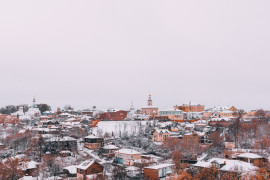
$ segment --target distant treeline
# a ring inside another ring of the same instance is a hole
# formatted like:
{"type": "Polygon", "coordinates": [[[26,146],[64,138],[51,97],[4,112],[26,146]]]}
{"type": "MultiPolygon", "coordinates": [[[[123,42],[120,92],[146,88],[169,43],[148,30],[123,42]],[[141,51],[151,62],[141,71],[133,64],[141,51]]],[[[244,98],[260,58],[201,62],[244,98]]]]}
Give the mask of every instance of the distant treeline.
{"type": "MultiPolygon", "coordinates": [[[[27,104],[22,104],[24,105],[10,105],[3,107],[0,108],[0,114],[5,114],[9,115],[13,113],[18,111],[21,106],[23,107],[23,111],[26,112],[28,111],[29,107],[27,104]]],[[[51,107],[49,105],[45,104],[37,104],[37,106],[41,112],[42,113],[46,111],[51,111],[51,107]]]]}

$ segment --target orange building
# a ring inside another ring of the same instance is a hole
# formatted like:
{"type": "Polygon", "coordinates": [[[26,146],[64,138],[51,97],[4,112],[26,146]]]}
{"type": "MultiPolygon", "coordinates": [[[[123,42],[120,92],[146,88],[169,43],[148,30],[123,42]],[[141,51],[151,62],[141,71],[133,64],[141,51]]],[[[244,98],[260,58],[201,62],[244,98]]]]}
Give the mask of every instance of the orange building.
{"type": "Polygon", "coordinates": [[[235,111],[223,111],[219,113],[219,116],[222,117],[232,117],[234,112],[235,111]]]}
{"type": "Polygon", "coordinates": [[[228,109],[231,111],[237,111],[237,109],[233,106],[230,108],[228,109]]]}
{"type": "Polygon", "coordinates": [[[181,106],[177,106],[177,105],[173,108],[181,110],[185,112],[201,112],[205,110],[205,106],[204,105],[196,104],[192,104],[186,105],[188,104],[184,104],[181,106]]]}
{"type": "Polygon", "coordinates": [[[248,116],[255,116],[255,113],[258,111],[254,110],[252,110],[248,112],[248,116]]]}

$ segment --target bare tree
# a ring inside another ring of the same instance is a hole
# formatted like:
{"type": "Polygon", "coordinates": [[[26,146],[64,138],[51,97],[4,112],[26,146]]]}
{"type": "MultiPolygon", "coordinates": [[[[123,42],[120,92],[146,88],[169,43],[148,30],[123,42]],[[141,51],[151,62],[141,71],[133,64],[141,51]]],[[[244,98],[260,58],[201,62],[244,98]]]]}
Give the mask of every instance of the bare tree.
{"type": "Polygon", "coordinates": [[[234,119],[234,121],[232,125],[232,131],[234,138],[236,146],[237,148],[239,145],[238,139],[240,124],[240,122],[242,118],[245,113],[244,110],[240,109],[238,110],[233,113],[234,119]]]}
{"type": "Polygon", "coordinates": [[[255,116],[260,122],[264,123],[268,123],[269,119],[269,117],[266,112],[262,109],[260,109],[255,112],[255,116]]]}

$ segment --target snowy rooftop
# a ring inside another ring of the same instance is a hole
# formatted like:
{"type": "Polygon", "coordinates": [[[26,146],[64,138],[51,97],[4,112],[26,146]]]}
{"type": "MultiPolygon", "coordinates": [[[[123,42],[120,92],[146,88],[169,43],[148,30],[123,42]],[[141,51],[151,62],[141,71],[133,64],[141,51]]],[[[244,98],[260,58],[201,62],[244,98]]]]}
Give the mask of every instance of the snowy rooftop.
{"type": "Polygon", "coordinates": [[[26,132],[26,130],[19,130],[19,134],[20,133],[22,134],[26,132]]]}
{"type": "Polygon", "coordinates": [[[90,139],[94,139],[101,138],[96,136],[92,134],[85,137],[85,138],[90,139]]]}
{"type": "Polygon", "coordinates": [[[68,136],[64,136],[63,138],[57,137],[53,137],[45,141],[75,141],[77,140],[73,138],[68,136]]]}
{"type": "Polygon", "coordinates": [[[130,166],[125,169],[128,171],[138,171],[139,169],[139,168],[134,166],[130,166]]]}
{"type": "Polygon", "coordinates": [[[173,166],[173,164],[161,164],[152,166],[150,166],[144,168],[151,169],[160,169],[173,166]]]}
{"type": "Polygon", "coordinates": [[[46,114],[50,113],[54,113],[54,111],[46,111],[42,113],[48,113],[46,114]]]}
{"type": "Polygon", "coordinates": [[[195,164],[194,165],[194,166],[199,167],[208,168],[212,166],[212,163],[210,162],[203,161],[199,161],[195,164]]]}
{"type": "Polygon", "coordinates": [[[166,129],[159,129],[154,131],[158,132],[156,133],[168,133],[170,132],[166,129]]]}
{"type": "Polygon", "coordinates": [[[244,153],[239,155],[236,157],[242,158],[255,159],[259,159],[264,158],[262,156],[252,153],[244,153]]]}
{"type": "Polygon", "coordinates": [[[107,145],[102,148],[104,149],[118,149],[118,147],[114,145],[107,145]]]}
{"type": "Polygon", "coordinates": [[[219,158],[213,158],[208,161],[210,162],[215,162],[213,161],[220,163],[218,164],[222,164],[226,163],[225,164],[220,170],[225,171],[242,172],[256,171],[259,168],[255,166],[250,163],[245,162],[237,160],[231,160],[219,158]]]}
{"type": "Polygon", "coordinates": [[[158,109],[158,107],[152,106],[144,106],[146,107],[142,107],[142,109],[158,109]]]}
{"type": "Polygon", "coordinates": [[[38,168],[36,167],[40,164],[34,161],[28,161],[30,162],[26,162],[22,164],[21,168],[22,170],[33,169],[38,168]]]}
{"type": "Polygon", "coordinates": [[[141,153],[135,150],[131,149],[121,149],[117,151],[117,153],[126,154],[141,154],[141,153]]]}
{"type": "Polygon", "coordinates": [[[77,167],[79,166],[75,165],[71,165],[71,166],[64,167],[65,171],[66,170],[71,174],[76,174],[77,172],[77,167]]]}
{"type": "Polygon", "coordinates": [[[207,161],[199,161],[193,166],[207,168],[212,167],[213,163],[217,163],[221,165],[224,165],[219,169],[222,171],[238,172],[245,173],[253,171],[255,171],[259,168],[253,165],[253,164],[237,160],[231,160],[219,158],[213,158],[207,161]]]}
{"type": "Polygon", "coordinates": [[[186,124],[186,127],[194,128],[194,124],[186,124]]]}
{"type": "Polygon", "coordinates": [[[228,117],[219,117],[221,118],[217,117],[215,118],[213,118],[209,121],[229,121],[232,120],[228,117]]]}
{"type": "Polygon", "coordinates": [[[95,161],[93,160],[87,160],[85,161],[79,165],[78,164],[77,168],[85,170],[91,166],[95,161]]]}
{"type": "Polygon", "coordinates": [[[207,134],[204,132],[194,131],[200,136],[205,136],[207,134]]]}
{"type": "Polygon", "coordinates": [[[31,176],[25,176],[20,179],[21,180],[35,180],[37,179],[31,176]]]}

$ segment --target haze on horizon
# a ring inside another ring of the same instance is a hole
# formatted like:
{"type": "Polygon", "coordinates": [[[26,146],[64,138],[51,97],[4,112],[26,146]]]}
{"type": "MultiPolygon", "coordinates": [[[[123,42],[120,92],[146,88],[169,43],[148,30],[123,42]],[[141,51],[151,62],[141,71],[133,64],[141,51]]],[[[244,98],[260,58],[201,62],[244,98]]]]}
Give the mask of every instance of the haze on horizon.
{"type": "Polygon", "coordinates": [[[55,108],[69,104],[77,108],[88,108],[95,105],[99,108],[114,107],[128,109],[132,100],[136,109],[146,105],[149,92],[153,95],[153,105],[163,108],[192,101],[208,106],[231,105],[246,109],[270,108],[269,100],[270,96],[269,72],[270,58],[270,20],[270,1],[262,0],[217,1],[213,0],[197,1],[185,1],[173,0],[169,1],[151,0],[147,1],[143,0],[131,1],[120,0],[112,1],[92,1],[84,0],[80,1],[62,0],[57,1],[15,0],[15,1],[0,1],[0,50],[1,74],[0,106],[12,104],[31,104],[32,99],[35,95],[38,103],[46,103],[55,108]]]}

